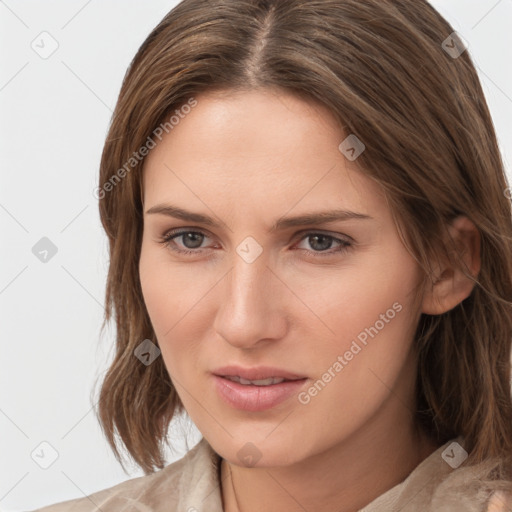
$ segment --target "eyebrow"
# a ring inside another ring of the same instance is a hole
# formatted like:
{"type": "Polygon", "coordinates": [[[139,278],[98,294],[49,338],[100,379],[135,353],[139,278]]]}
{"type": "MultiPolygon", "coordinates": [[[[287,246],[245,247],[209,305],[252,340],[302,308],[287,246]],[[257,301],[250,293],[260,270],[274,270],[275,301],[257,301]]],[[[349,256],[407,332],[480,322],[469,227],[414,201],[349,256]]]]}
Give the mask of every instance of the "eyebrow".
{"type": "MultiPolygon", "coordinates": [[[[274,232],[288,228],[305,225],[317,225],[336,221],[359,220],[368,220],[374,218],[369,215],[351,211],[338,209],[325,211],[308,213],[291,217],[283,217],[277,220],[274,225],[270,228],[270,232],[274,232]]],[[[147,214],[159,214],[191,222],[195,222],[217,228],[221,225],[209,216],[193,212],[168,204],[159,204],[152,207],[145,212],[147,214]]]]}

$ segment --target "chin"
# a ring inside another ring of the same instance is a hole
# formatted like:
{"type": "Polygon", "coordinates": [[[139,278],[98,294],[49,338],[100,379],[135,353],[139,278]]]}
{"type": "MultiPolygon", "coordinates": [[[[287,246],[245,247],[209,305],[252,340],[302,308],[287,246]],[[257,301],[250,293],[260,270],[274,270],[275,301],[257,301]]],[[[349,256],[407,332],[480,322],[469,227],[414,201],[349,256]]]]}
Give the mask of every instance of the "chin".
{"type": "Polygon", "coordinates": [[[239,437],[231,438],[223,442],[221,446],[211,443],[215,451],[232,464],[242,467],[269,468],[274,467],[282,467],[289,466],[300,461],[309,455],[302,445],[300,451],[296,450],[299,443],[293,441],[293,437],[288,435],[284,432],[286,439],[285,441],[281,436],[277,436],[273,439],[265,439],[266,434],[262,436],[247,436],[243,438],[239,437]]]}

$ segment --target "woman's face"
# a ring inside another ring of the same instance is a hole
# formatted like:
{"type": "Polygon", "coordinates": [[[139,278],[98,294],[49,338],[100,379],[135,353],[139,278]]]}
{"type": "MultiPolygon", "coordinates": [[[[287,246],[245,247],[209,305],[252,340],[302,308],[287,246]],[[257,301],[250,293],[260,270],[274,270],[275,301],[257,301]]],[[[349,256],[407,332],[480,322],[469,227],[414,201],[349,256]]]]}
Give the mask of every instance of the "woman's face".
{"type": "MultiPolygon", "coordinates": [[[[213,448],[227,460],[261,466],[277,466],[295,463],[361,435],[374,439],[383,432],[412,425],[416,361],[411,342],[421,310],[414,291],[421,278],[419,268],[400,240],[385,198],[376,184],[357,171],[357,153],[338,148],[346,138],[326,108],[284,93],[265,91],[198,95],[197,105],[174,126],[148,155],[144,170],[144,232],[140,262],[140,276],[145,301],[167,370],[189,415],[213,448]],[[252,381],[264,377],[286,377],[285,382],[266,385],[271,381],[237,383],[222,376],[231,372],[252,381]],[[175,235],[166,246],[161,239],[176,229],[175,235]],[[334,210],[340,215],[337,220],[327,219],[334,210]],[[168,215],[173,212],[186,212],[190,217],[168,215]],[[322,221],[317,217],[329,211],[322,221]]],[[[357,134],[367,146],[372,142],[357,134]]]]}

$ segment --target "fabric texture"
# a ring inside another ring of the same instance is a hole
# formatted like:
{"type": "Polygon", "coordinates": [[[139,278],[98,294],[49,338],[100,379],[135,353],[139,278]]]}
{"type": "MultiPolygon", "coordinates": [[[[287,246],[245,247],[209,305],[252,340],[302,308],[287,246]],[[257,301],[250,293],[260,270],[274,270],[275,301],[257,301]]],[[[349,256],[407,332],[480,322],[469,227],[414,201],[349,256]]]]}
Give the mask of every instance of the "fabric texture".
{"type": "MultiPolygon", "coordinates": [[[[181,459],[150,475],[134,478],[85,497],[50,505],[31,512],[223,512],[220,483],[220,457],[203,437],[200,442],[181,459]]],[[[449,462],[454,459],[453,442],[463,445],[460,437],[440,447],[416,467],[405,480],[378,497],[358,512],[512,512],[512,494],[501,492],[491,493],[479,485],[480,466],[466,467],[449,462]]]]}

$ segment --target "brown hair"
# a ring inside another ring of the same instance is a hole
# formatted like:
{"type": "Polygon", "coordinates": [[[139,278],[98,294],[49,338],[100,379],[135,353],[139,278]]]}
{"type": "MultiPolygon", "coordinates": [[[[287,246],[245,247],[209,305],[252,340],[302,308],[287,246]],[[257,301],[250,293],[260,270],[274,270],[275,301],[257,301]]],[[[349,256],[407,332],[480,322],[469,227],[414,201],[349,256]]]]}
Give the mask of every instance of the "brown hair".
{"type": "Polygon", "coordinates": [[[450,25],[424,0],[184,0],[165,16],[140,47],[125,76],[102,155],[100,171],[100,216],[111,245],[104,326],[115,314],[117,332],[115,357],[102,382],[99,404],[99,422],[118,460],[122,463],[116,441],[117,435],[146,475],[166,465],[161,451],[172,415],[184,411],[161,357],[147,367],[134,356],[134,349],[146,338],[158,344],[143,300],[138,270],[143,228],[142,203],[143,159],[131,162],[132,170],[125,165],[173,111],[206,90],[242,91],[257,88],[277,88],[321,103],[330,109],[345,134],[356,134],[367,147],[358,160],[362,172],[382,185],[405,244],[425,271],[425,283],[431,282],[433,263],[440,254],[451,255],[443,240],[447,223],[458,215],[467,215],[481,233],[481,270],[470,297],[444,315],[421,315],[416,335],[419,358],[417,390],[417,421],[439,444],[463,435],[470,465],[499,458],[491,478],[512,478],[512,406],[510,384],[512,325],[512,228],[511,205],[504,192],[508,187],[493,125],[478,77],[467,50],[455,59],[441,45],[454,31],[450,25]]]}

